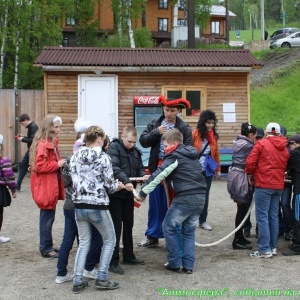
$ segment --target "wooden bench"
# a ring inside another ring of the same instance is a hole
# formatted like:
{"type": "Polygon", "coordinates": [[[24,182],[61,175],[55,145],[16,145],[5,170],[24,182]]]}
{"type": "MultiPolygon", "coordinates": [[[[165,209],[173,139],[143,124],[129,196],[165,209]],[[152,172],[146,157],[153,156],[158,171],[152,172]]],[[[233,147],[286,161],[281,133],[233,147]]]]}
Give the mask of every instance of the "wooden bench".
{"type": "Polygon", "coordinates": [[[228,169],[231,165],[232,163],[232,159],[233,149],[231,148],[221,148],[219,149],[220,155],[220,159],[221,171],[221,175],[223,176],[227,176],[228,174],[228,169]]]}

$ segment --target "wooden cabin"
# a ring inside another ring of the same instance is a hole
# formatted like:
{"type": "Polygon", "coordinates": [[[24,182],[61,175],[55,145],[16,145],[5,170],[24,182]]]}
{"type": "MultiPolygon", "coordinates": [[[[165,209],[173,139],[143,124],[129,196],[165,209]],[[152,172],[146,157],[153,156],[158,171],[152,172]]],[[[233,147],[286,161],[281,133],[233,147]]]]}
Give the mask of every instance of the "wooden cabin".
{"type": "Polygon", "coordinates": [[[98,125],[102,126],[110,137],[117,137],[126,125],[137,125],[139,133],[143,130],[154,114],[161,114],[161,106],[154,100],[160,95],[175,98],[183,97],[191,101],[192,109],[182,110],[181,118],[194,129],[202,110],[211,109],[216,112],[218,119],[219,144],[221,148],[227,148],[232,146],[232,142],[239,133],[241,123],[250,120],[250,82],[249,73],[252,68],[260,68],[264,65],[254,58],[248,50],[208,50],[151,48],[153,49],[97,48],[46,47],[36,60],[35,65],[44,68],[44,84],[45,114],[52,114],[61,116],[63,120],[62,130],[60,136],[60,147],[63,157],[71,153],[75,137],[74,122],[79,117],[83,117],[98,125]],[[148,106],[141,116],[139,107],[148,106]]]}

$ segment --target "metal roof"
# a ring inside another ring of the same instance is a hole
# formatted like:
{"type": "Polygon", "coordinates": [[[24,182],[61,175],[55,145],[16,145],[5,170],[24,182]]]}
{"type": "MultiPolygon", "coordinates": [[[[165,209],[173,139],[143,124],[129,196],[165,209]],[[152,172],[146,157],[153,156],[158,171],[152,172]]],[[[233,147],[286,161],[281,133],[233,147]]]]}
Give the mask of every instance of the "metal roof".
{"type": "Polygon", "coordinates": [[[142,67],[153,68],[151,67],[179,68],[186,67],[190,69],[202,67],[210,68],[215,67],[228,68],[232,67],[237,68],[261,68],[264,64],[253,57],[249,50],[240,49],[228,50],[209,50],[187,49],[153,48],[111,48],[89,47],[46,47],[35,61],[35,65],[48,66],[72,66],[77,67],[81,66],[90,67],[121,67],[122,69],[132,67],[142,67]]]}
{"type": "MultiPolygon", "coordinates": [[[[224,6],[218,5],[212,5],[210,10],[210,14],[214,16],[226,16],[226,8],[224,6]]],[[[228,10],[229,14],[229,17],[236,17],[236,16],[233,12],[229,11],[228,10]]]]}

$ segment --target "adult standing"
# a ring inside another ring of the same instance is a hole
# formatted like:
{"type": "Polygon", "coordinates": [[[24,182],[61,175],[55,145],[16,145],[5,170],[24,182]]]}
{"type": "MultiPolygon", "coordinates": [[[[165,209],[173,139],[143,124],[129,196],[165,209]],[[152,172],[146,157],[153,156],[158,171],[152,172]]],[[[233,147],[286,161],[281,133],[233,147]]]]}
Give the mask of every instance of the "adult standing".
{"type": "Polygon", "coordinates": [[[37,132],[33,140],[30,150],[31,190],[33,198],[40,210],[40,220],[39,224],[40,238],[40,252],[43,257],[58,258],[57,249],[53,248],[52,227],[55,217],[55,211],[58,199],[63,200],[65,199],[65,192],[61,168],[65,163],[65,159],[61,159],[59,154],[57,134],[59,133],[62,122],[61,117],[49,115],[44,118],[41,124],[41,128],[37,132]]]}
{"type": "Polygon", "coordinates": [[[292,244],[288,246],[288,249],[283,252],[283,255],[288,256],[296,255],[300,255],[300,214],[299,216],[300,208],[300,134],[293,134],[288,140],[289,147],[291,151],[290,152],[290,156],[287,167],[288,173],[291,177],[292,182],[293,186],[294,220],[293,225],[292,244]]]}
{"type": "Polygon", "coordinates": [[[29,115],[27,114],[22,114],[19,118],[19,122],[23,127],[27,128],[27,136],[23,136],[19,133],[16,137],[16,139],[20,142],[26,143],[28,149],[25,154],[19,166],[19,172],[17,182],[17,188],[16,186],[17,191],[20,191],[22,182],[28,170],[29,164],[29,149],[32,143],[34,136],[38,129],[38,127],[35,122],[31,121],[29,115]]]}
{"type": "MultiPolygon", "coordinates": [[[[235,227],[237,228],[245,217],[247,213],[251,202],[253,197],[253,190],[252,186],[248,181],[247,175],[245,172],[245,165],[246,159],[253,148],[254,144],[255,136],[257,131],[256,127],[249,123],[250,122],[246,122],[241,124],[241,133],[234,142],[233,145],[232,166],[229,168],[227,184],[227,188],[229,193],[234,201],[237,205],[237,211],[235,221],[235,227]]],[[[251,249],[251,242],[244,237],[243,230],[242,226],[235,234],[232,244],[233,249],[245,250],[246,249],[251,249]]]]}
{"type": "MultiPolygon", "coordinates": [[[[162,139],[162,135],[169,130],[176,128],[180,131],[183,136],[183,144],[192,146],[192,138],[191,131],[187,124],[177,116],[182,108],[190,108],[190,102],[184,99],[167,100],[164,96],[160,96],[159,100],[163,107],[163,114],[158,118],[153,119],[148,125],[141,135],[139,140],[141,145],[145,148],[151,147],[150,153],[149,164],[148,164],[150,173],[153,173],[162,162],[165,154],[162,139]]],[[[153,247],[158,245],[158,239],[163,237],[162,223],[166,214],[168,206],[164,187],[161,183],[149,195],[148,226],[145,234],[147,238],[146,240],[139,243],[138,246],[143,247],[153,247]]]]}
{"type": "Polygon", "coordinates": [[[214,175],[218,180],[221,176],[220,157],[218,145],[217,139],[218,141],[219,136],[216,130],[217,123],[218,121],[215,112],[211,110],[205,110],[201,112],[197,125],[197,128],[192,131],[193,143],[194,147],[200,151],[201,155],[199,161],[202,167],[202,172],[205,177],[206,185],[207,185],[205,205],[199,218],[199,224],[200,228],[207,230],[212,230],[212,227],[206,222],[208,213],[209,198],[209,194],[212,182],[213,176],[214,175]],[[205,167],[205,158],[207,155],[211,155],[218,165],[217,169],[216,169],[214,174],[210,174],[205,167]]]}
{"type": "Polygon", "coordinates": [[[245,170],[248,175],[254,176],[255,194],[255,208],[256,218],[258,225],[258,250],[250,254],[251,257],[258,258],[269,258],[277,254],[277,249],[279,225],[278,216],[279,203],[283,188],[284,188],[284,179],[289,153],[286,146],[287,143],[286,138],[280,136],[280,124],[272,122],[267,125],[266,130],[267,134],[266,138],[259,141],[255,144],[253,149],[246,160],[246,165],[245,170]]]}

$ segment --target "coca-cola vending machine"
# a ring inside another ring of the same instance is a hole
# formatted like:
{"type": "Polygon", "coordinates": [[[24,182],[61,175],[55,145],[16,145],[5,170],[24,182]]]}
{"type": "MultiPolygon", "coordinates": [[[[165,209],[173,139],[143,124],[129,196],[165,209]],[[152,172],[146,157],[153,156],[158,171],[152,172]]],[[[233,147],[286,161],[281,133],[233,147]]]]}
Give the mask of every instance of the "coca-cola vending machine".
{"type": "MultiPolygon", "coordinates": [[[[140,137],[142,133],[146,128],[149,122],[153,119],[162,115],[163,109],[162,111],[162,106],[159,102],[159,96],[134,96],[134,125],[137,129],[139,135],[140,137]]],[[[136,146],[142,151],[142,158],[144,166],[148,166],[148,162],[150,153],[150,148],[143,148],[138,141],[136,146]]]]}

